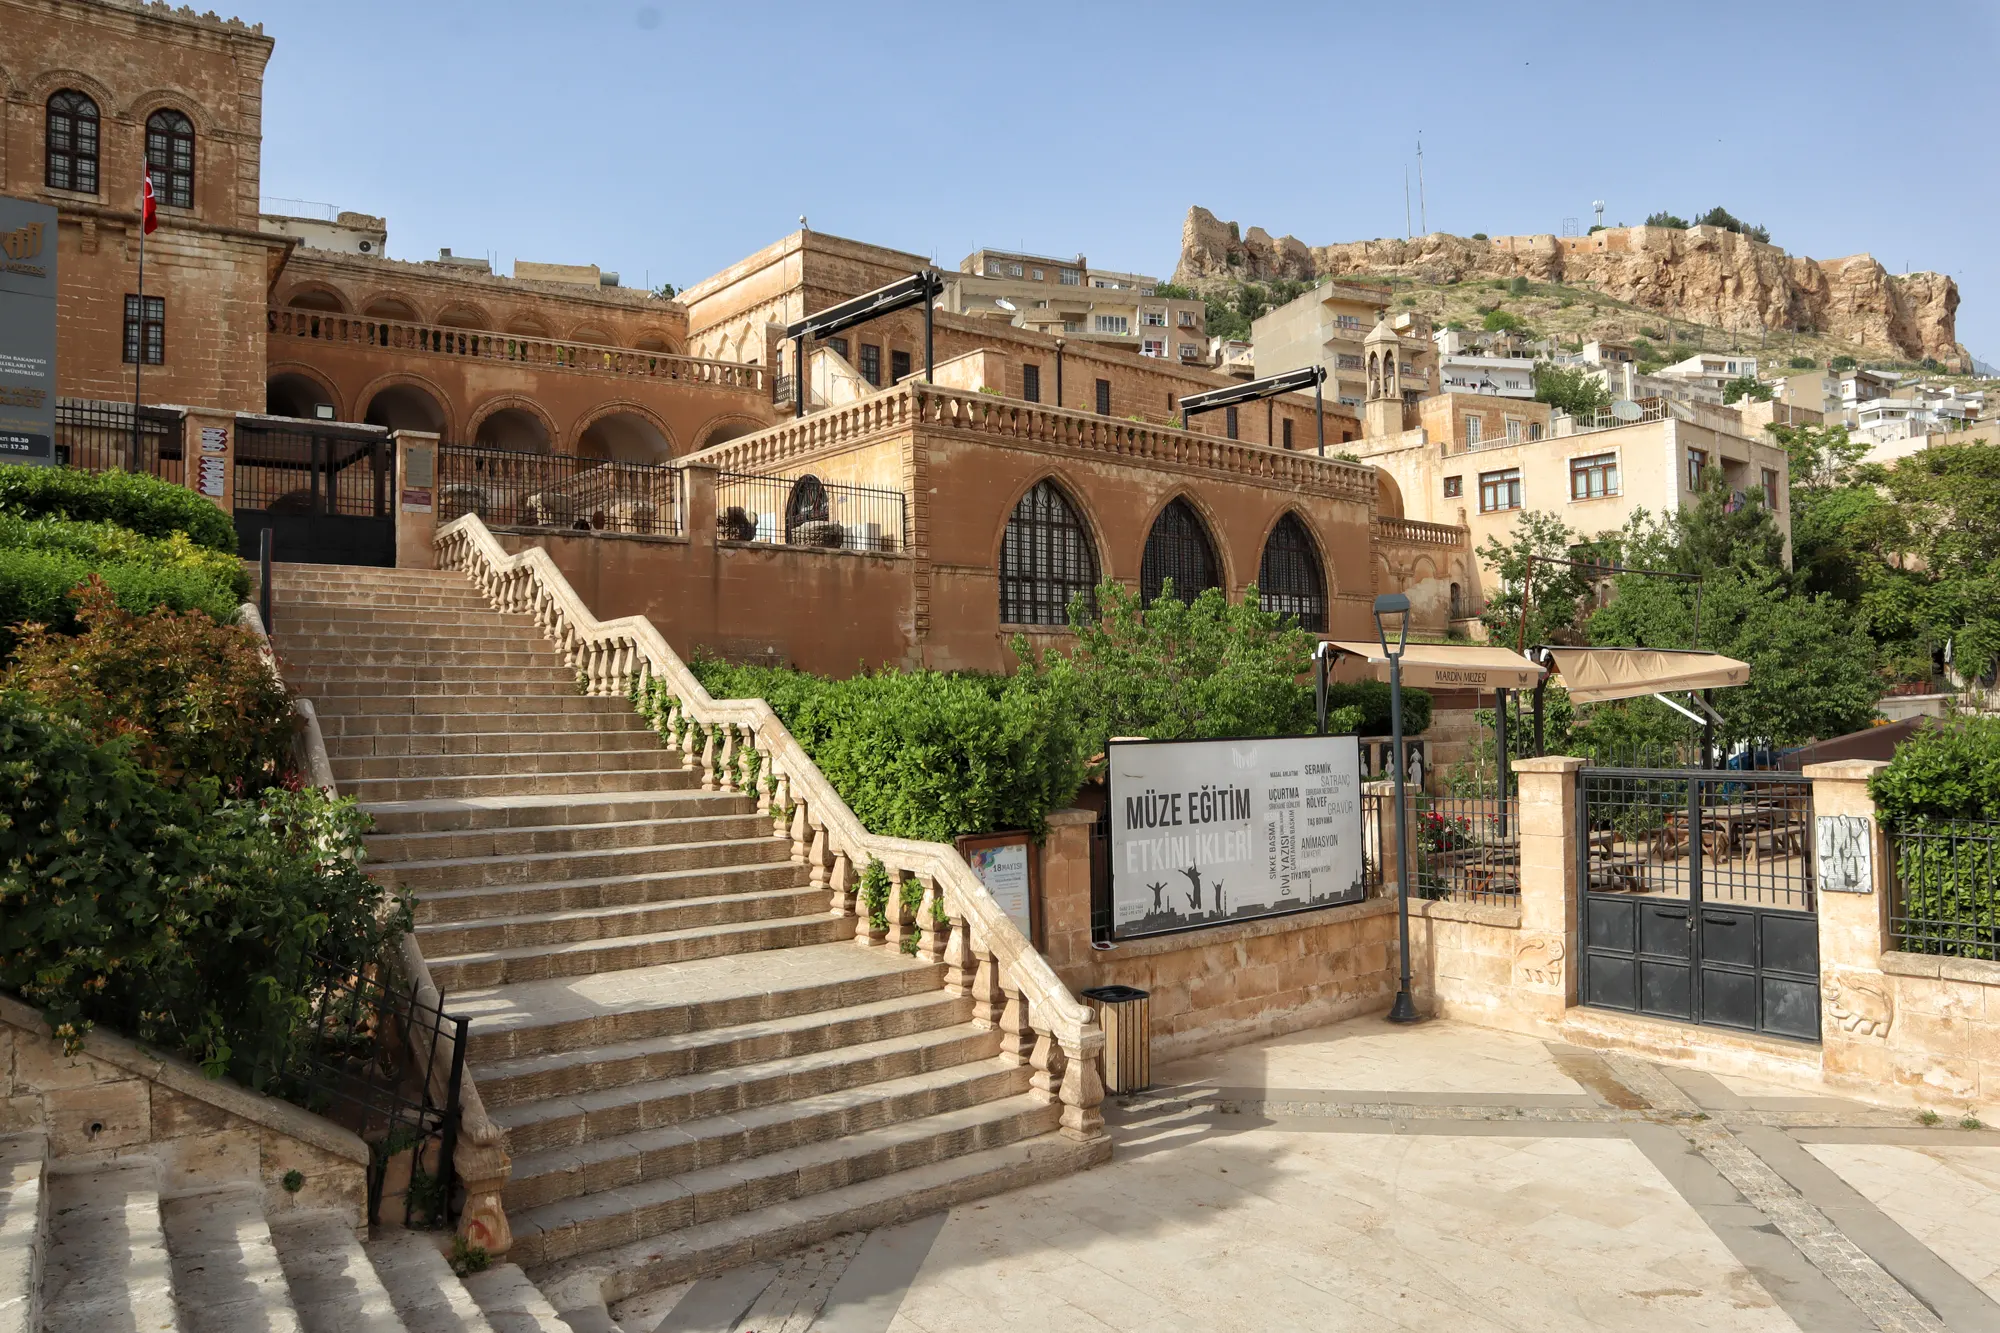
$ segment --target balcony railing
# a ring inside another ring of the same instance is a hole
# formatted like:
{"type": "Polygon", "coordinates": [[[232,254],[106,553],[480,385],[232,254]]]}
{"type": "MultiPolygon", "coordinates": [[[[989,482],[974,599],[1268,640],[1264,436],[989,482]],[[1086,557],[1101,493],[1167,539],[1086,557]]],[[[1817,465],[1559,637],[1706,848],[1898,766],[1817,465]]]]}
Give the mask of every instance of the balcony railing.
{"type": "Polygon", "coordinates": [[[1373,529],[1377,540],[1382,541],[1445,546],[1456,546],[1468,543],[1469,535],[1468,530],[1459,526],[1438,524],[1415,520],[1379,516],[1373,519],[1373,529]]]}
{"type": "Polygon", "coordinates": [[[525,335],[481,331],[288,308],[274,308],[269,311],[270,338],[401,351],[523,366],[610,375],[630,379],[674,381],[762,392],[765,385],[764,366],[708,360],[663,352],[605,347],[525,335]]]}
{"type": "Polygon", "coordinates": [[[492,526],[556,528],[672,537],[680,533],[679,469],[669,466],[606,461],[567,455],[544,455],[446,444],[438,450],[438,519],[441,524],[473,513],[492,526]]]}

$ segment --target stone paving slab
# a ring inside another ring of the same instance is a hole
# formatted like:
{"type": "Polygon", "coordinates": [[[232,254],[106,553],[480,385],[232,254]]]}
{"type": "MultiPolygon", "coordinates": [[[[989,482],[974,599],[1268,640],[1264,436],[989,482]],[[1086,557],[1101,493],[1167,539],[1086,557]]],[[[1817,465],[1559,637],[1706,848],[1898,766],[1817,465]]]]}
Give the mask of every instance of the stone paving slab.
{"type": "Polygon", "coordinates": [[[1807,1150],[1995,1301],[2000,1303],[2000,1147],[1896,1146],[1884,1144],[1807,1144],[1807,1150]]]}

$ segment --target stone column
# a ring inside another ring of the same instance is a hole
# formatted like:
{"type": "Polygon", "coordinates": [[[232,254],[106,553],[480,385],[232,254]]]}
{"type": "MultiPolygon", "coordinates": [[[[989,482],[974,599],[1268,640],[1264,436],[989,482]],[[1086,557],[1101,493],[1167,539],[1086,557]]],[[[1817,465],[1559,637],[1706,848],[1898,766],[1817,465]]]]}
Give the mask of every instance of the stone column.
{"type": "Polygon", "coordinates": [[[1552,756],[1517,760],[1512,767],[1518,778],[1520,857],[1520,933],[1509,983],[1515,1004],[1525,1016],[1553,1025],[1561,1021],[1564,1010],[1578,1002],[1576,959],[1580,948],[1579,923],[1578,772],[1586,762],[1579,758],[1552,756]]]}
{"type": "MultiPolygon", "coordinates": [[[[1374,855],[1378,856],[1381,882],[1380,892],[1386,896],[1394,896],[1398,882],[1400,862],[1395,806],[1396,784],[1391,780],[1364,781],[1364,846],[1371,837],[1375,840],[1374,855]],[[1375,812],[1370,828],[1371,811],[1375,812]]],[[[1415,789],[1406,791],[1406,818],[1414,828],[1415,816],[1415,789]]]]}
{"type": "Polygon", "coordinates": [[[234,514],[234,482],[235,414],[230,411],[190,407],[183,409],[183,445],[184,486],[208,499],[226,514],[234,514]]]}
{"type": "Polygon", "coordinates": [[[435,433],[400,430],[390,436],[396,462],[395,475],[397,492],[392,498],[394,505],[397,568],[435,569],[436,491],[437,451],[440,437],[435,433]]]}
{"type": "Polygon", "coordinates": [[[1090,856],[1091,832],[1097,818],[1095,811],[1063,808],[1047,815],[1047,832],[1040,850],[1039,899],[1037,910],[1039,938],[1033,941],[1068,986],[1088,985],[1092,902],[1090,856]]]}
{"type": "Polygon", "coordinates": [[[1803,773],[1812,780],[1813,819],[1812,844],[1802,850],[1814,863],[1818,921],[1822,1047],[1822,1068],[1827,1077],[1873,1081],[1885,1086],[1897,1082],[1888,1038],[1896,1020],[1893,985],[1882,973],[1881,956],[1889,946],[1888,917],[1891,877],[1889,840],[1877,822],[1867,783],[1873,773],[1886,766],[1882,761],[1846,760],[1806,766],[1803,773]]]}

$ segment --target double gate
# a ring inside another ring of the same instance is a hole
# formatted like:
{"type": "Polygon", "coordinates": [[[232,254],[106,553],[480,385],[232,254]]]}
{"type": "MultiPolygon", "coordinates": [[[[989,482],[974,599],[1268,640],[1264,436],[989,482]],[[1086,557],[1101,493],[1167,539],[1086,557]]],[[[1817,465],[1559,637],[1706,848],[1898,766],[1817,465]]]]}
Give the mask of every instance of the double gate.
{"type": "Polygon", "coordinates": [[[256,559],[262,530],[272,530],[275,558],[288,562],[386,566],[395,565],[395,455],[386,429],[300,420],[238,418],[235,465],[235,521],[242,558],[256,559]]]}
{"type": "Polygon", "coordinates": [[[1583,954],[1579,982],[1584,1004],[1789,1038],[1818,1041],[1820,1002],[1810,783],[1802,774],[1716,770],[1585,768],[1580,773],[1578,812],[1583,954]]]}

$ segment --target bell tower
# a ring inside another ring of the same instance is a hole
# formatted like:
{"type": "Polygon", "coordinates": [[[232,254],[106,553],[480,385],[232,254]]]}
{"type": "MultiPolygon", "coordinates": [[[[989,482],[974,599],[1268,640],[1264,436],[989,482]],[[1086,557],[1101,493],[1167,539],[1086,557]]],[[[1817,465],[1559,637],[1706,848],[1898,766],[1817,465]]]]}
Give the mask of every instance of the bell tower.
{"type": "Polygon", "coordinates": [[[1401,339],[1381,318],[1363,343],[1368,386],[1363,423],[1364,438],[1373,439],[1399,434],[1404,428],[1403,403],[1400,387],[1399,361],[1401,352],[1401,339]]]}

